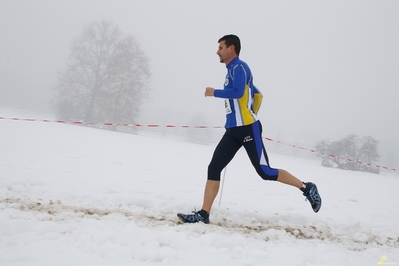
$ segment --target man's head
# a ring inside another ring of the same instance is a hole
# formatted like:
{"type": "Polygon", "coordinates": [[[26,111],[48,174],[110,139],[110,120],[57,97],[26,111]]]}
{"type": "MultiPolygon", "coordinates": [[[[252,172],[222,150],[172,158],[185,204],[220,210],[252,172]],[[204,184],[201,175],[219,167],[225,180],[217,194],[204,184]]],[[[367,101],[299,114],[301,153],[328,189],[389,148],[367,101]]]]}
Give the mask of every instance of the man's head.
{"type": "Polygon", "coordinates": [[[218,40],[219,46],[217,53],[217,54],[220,58],[220,62],[223,63],[227,64],[233,59],[239,55],[241,48],[240,40],[238,36],[234,35],[226,35],[224,36],[218,40]]]}

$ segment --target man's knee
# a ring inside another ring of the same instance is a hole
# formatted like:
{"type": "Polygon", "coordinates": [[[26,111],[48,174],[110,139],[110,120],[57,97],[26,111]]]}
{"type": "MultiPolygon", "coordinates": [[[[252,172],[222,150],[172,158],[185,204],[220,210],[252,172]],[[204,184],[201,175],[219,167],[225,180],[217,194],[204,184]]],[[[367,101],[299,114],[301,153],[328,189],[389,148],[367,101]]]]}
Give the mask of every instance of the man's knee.
{"type": "Polygon", "coordinates": [[[219,169],[221,168],[211,162],[208,167],[208,172],[207,179],[209,180],[216,181],[220,181],[220,177],[221,171],[224,169],[219,169]]]}
{"type": "Polygon", "coordinates": [[[278,169],[271,168],[267,166],[261,166],[261,168],[259,169],[257,169],[258,174],[260,175],[263,180],[272,181],[276,181],[278,177],[278,169]]]}

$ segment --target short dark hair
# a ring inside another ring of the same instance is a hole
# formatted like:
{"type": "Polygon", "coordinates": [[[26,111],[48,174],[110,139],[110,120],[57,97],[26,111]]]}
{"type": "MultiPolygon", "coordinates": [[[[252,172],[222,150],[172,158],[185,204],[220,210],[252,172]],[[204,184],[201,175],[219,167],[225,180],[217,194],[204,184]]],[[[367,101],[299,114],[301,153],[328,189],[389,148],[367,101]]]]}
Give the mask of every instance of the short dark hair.
{"type": "Polygon", "coordinates": [[[230,35],[226,35],[219,39],[218,42],[219,44],[221,41],[225,41],[226,47],[228,47],[232,45],[234,45],[235,49],[235,52],[238,56],[239,54],[241,49],[241,45],[239,37],[235,35],[231,34],[230,35]]]}

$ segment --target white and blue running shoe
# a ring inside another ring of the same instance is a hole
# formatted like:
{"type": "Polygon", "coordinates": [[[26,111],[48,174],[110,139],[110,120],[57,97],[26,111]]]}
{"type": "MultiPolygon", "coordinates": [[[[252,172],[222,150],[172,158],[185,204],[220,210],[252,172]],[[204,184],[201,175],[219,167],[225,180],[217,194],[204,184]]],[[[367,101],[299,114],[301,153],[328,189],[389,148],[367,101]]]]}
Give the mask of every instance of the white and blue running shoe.
{"type": "Polygon", "coordinates": [[[306,187],[304,190],[303,194],[307,199],[310,203],[314,212],[316,213],[320,210],[322,203],[322,201],[318,191],[317,187],[314,183],[308,182],[306,183],[304,183],[306,187]]]}
{"type": "Polygon", "coordinates": [[[178,213],[177,216],[182,222],[187,223],[197,223],[202,222],[206,224],[209,224],[209,217],[207,218],[203,217],[200,213],[200,211],[196,212],[197,211],[192,211],[192,214],[186,214],[178,213]]]}

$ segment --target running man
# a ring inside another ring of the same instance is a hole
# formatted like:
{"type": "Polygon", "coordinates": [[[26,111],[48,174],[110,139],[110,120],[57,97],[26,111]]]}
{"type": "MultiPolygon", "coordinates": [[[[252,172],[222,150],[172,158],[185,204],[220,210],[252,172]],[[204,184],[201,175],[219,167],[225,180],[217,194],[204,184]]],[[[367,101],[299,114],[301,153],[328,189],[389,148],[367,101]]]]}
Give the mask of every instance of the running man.
{"type": "Polygon", "coordinates": [[[262,136],[262,126],[257,116],[263,97],[259,90],[254,86],[252,74],[250,69],[244,61],[240,60],[239,55],[241,48],[240,39],[234,35],[227,35],[219,39],[219,46],[217,52],[221,63],[225,64],[227,68],[227,73],[223,89],[217,89],[210,87],[205,88],[205,97],[216,97],[224,99],[224,103],[226,114],[225,133],[216,148],[209,166],[202,207],[200,211],[193,211],[192,214],[186,214],[178,213],[177,215],[180,220],[187,223],[195,223],[202,222],[208,224],[211,209],[218,192],[220,184],[220,176],[222,171],[233,158],[239,149],[244,146],[252,164],[261,178],[265,180],[276,181],[296,187],[301,190],[310,203],[313,211],[317,213],[320,209],[322,201],[318,192],[317,186],[313,183],[309,182],[303,182],[288,172],[282,169],[271,168],[269,163],[268,156],[263,143],[262,136]]]}

